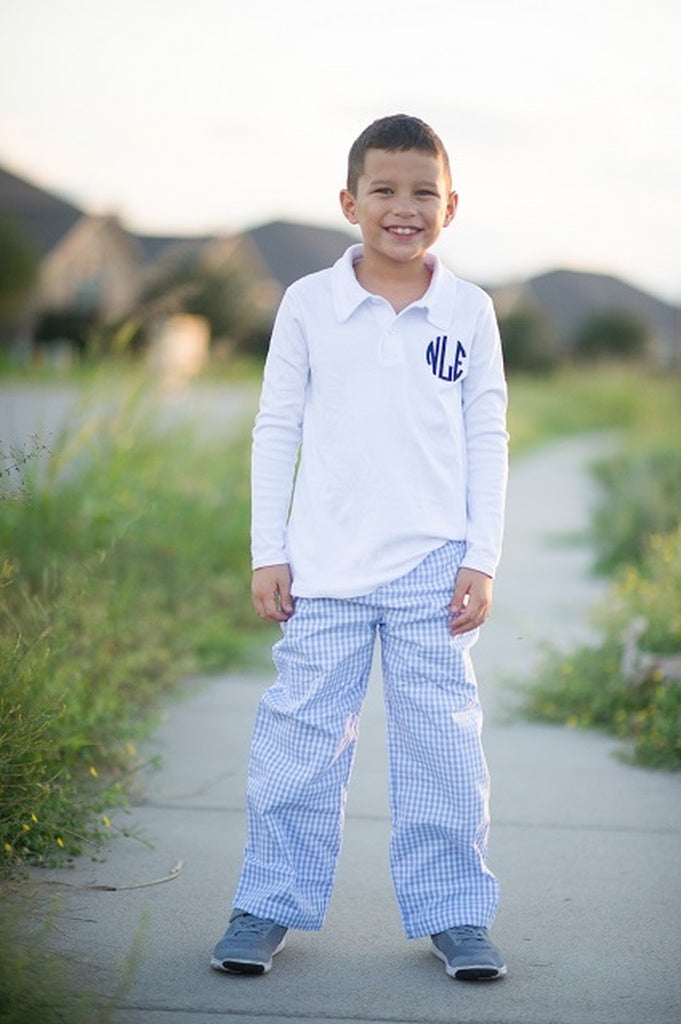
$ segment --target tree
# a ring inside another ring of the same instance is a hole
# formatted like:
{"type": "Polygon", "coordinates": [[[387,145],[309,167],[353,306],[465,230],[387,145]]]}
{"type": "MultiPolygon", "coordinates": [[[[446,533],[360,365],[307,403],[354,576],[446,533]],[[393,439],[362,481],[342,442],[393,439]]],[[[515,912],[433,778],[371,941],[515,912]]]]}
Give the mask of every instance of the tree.
{"type": "Polygon", "coordinates": [[[615,358],[627,360],[643,359],[647,355],[650,341],[649,329],[639,318],[621,309],[601,310],[585,321],[575,339],[574,351],[577,359],[598,358],[615,358]]]}
{"type": "Polygon", "coordinates": [[[43,310],[37,320],[34,330],[34,340],[37,346],[53,346],[58,343],[67,343],[82,356],[88,349],[90,340],[97,327],[97,318],[95,313],[83,311],[73,307],[62,309],[47,309],[43,310]]]}
{"type": "Polygon", "coordinates": [[[38,272],[38,263],[32,248],[16,226],[11,220],[2,219],[0,223],[0,317],[9,318],[16,312],[21,303],[28,295],[37,280],[38,272]]]}
{"type": "Polygon", "coordinates": [[[207,264],[199,253],[175,262],[146,286],[141,297],[141,308],[151,313],[152,319],[156,312],[184,312],[203,316],[209,322],[212,340],[228,341],[232,351],[247,354],[261,354],[265,351],[272,319],[257,301],[252,282],[244,271],[231,261],[217,265],[207,264]]]}
{"type": "Polygon", "coordinates": [[[557,343],[556,333],[550,321],[540,310],[528,305],[521,307],[506,315],[499,318],[499,323],[505,362],[507,370],[534,373],[547,373],[556,368],[560,358],[557,343]]]}

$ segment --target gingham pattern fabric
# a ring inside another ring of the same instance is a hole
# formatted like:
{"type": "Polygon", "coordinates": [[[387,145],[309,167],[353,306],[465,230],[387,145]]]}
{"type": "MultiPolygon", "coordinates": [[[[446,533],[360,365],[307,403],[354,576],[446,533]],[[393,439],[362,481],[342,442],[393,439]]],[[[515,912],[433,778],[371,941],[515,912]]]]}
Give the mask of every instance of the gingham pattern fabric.
{"type": "Polygon", "coordinates": [[[321,929],[328,908],[341,841],[345,801],[376,636],[380,636],[388,733],[392,827],[390,850],[392,877],[407,936],[426,936],[459,924],[490,926],[498,904],[498,882],[486,865],[489,777],[481,743],[482,717],[470,652],[478,631],[453,639],[448,632],[448,607],[465,544],[451,541],[428,555],[411,573],[362,597],[342,599],[297,599],[294,613],[273,653],[279,676],[260,701],[252,741],[247,794],[248,832],[243,867],[233,905],[297,929],[321,929]]]}

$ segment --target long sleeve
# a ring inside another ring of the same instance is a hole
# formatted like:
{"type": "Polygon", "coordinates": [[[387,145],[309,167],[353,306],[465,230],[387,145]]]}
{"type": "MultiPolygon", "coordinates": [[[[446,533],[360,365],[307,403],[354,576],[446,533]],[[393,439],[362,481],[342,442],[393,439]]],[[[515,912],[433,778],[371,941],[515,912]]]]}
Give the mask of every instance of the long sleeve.
{"type": "Polygon", "coordinates": [[[508,435],[506,429],[507,392],[504,374],[501,344],[492,302],[488,298],[478,318],[471,348],[469,371],[463,383],[462,403],[465,427],[467,470],[467,530],[466,535],[467,549],[463,564],[494,577],[500,557],[503,533],[508,464],[508,435]]]}
{"type": "Polygon", "coordinates": [[[301,440],[304,403],[309,374],[309,356],[300,321],[296,315],[291,297],[287,294],[283,299],[276,318],[266,362],[259,410],[253,432],[251,489],[252,493],[252,559],[254,568],[286,562],[286,526],[290,504],[297,456],[301,440]]]}

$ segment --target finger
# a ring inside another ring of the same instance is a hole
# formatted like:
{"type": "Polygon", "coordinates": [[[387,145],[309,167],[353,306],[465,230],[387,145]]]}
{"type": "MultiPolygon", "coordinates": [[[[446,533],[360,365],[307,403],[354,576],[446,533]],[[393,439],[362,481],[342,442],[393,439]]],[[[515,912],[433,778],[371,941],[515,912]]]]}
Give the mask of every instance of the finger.
{"type": "Polygon", "coordinates": [[[464,586],[460,588],[456,587],[449,605],[449,609],[453,615],[461,614],[467,607],[469,603],[469,595],[467,590],[464,586]]]}
{"type": "Polygon", "coordinates": [[[452,625],[450,629],[450,636],[455,637],[463,635],[478,628],[482,624],[474,621],[468,621],[464,622],[458,622],[452,625]]]}
{"type": "Polygon", "coordinates": [[[288,617],[293,613],[294,607],[290,582],[287,580],[279,585],[277,597],[280,610],[288,617]]]}
{"type": "Polygon", "coordinates": [[[273,591],[265,593],[255,592],[253,595],[253,602],[256,612],[261,619],[277,622],[282,622],[287,620],[290,616],[291,612],[283,609],[280,604],[277,592],[273,591]]]}
{"type": "Polygon", "coordinates": [[[452,620],[450,624],[450,636],[458,636],[476,628],[475,621],[468,616],[464,616],[452,620]]]}
{"type": "Polygon", "coordinates": [[[287,621],[290,616],[290,613],[283,611],[273,599],[263,602],[262,609],[262,613],[259,612],[260,617],[266,620],[276,622],[282,622],[287,621]]]}
{"type": "Polygon", "coordinates": [[[293,600],[290,591],[290,587],[288,583],[283,584],[283,593],[278,584],[277,589],[272,594],[268,596],[265,602],[265,608],[268,618],[277,622],[283,622],[288,620],[293,612],[293,600]]]}
{"type": "Polygon", "coordinates": [[[486,621],[489,606],[485,603],[475,604],[471,604],[462,612],[453,616],[450,623],[450,633],[453,635],[458,635],[479,627],[486,621]]]}

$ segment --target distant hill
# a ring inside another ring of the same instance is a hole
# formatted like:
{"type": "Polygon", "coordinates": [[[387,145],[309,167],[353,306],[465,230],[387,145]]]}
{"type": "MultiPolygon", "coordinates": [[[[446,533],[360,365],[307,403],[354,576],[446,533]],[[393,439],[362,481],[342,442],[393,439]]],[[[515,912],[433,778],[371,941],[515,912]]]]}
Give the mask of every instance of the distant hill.
{"type": "Polygon", "coordinates": [[[526,281],[489,288],[499,315],[527,306],[538,308],[555,325],[561,343],[569,349],[583,324],[597,313],[616,310],[625,312],[647,325],[659,356],[666,364],[678,359],[677,347],[681,343],[677,336],[680,326],[678,310],[672,305],[618,278],[602,274],[558,269],[531,278],[526,281]]]}

